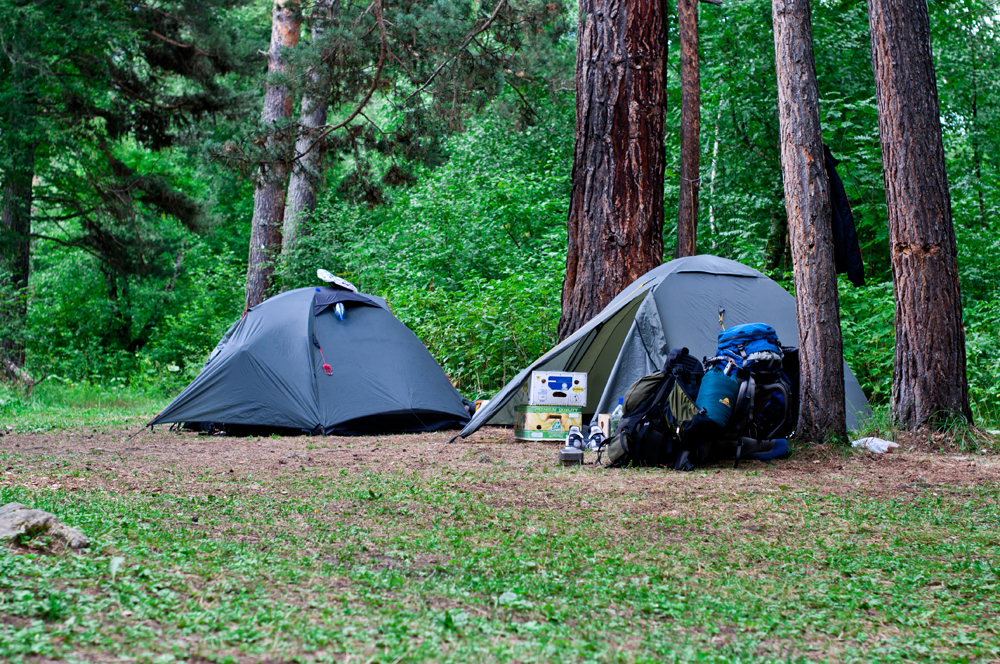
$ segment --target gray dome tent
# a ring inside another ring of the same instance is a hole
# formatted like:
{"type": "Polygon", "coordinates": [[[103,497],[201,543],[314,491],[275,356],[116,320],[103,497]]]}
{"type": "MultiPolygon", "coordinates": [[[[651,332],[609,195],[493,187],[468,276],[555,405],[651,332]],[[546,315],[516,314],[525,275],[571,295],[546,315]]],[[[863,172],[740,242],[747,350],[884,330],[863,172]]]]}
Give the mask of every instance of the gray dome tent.
{"type": "MultiPolygon", "coordinates": [[[[593,413],[610,413],[631,384],[639,378],[662,368],[669,348],[685,346],[696,357],[713,356],[716,350],[721,311],[725,327],[761,321],[774,327],[784,345],[798,345],[798,336],[794,298],[767,276],[735,261],[707,255],[670,260],[652,270],[626,288],[595,317],[569,337],[524,369],[479,410],[459,435],[465,438],[483,425],[510,425],[514,423],[515,395],[534,370],[588,372],[588,402],[584,412],[585,423],[593,413]]],[[[845,362],[845,390],[848,427],[855,428],[863,417],[871,412],[859,383],[845,362]]]]}
{"type": "Polygon", "coordinates": [[[470,419],[462,398],[419,339],[391,314],[382,298],[331,288],[302,288],[279,294],[250,309],[224,336],[195,380],[149,423],[214,423],[244,430],[251,427],[289,429],[328,434],[355,434],[437,430],[461,427],[470,419]],[[342,301],[347,310],[343,322],[335,316],[334,305],[342,301]]]}

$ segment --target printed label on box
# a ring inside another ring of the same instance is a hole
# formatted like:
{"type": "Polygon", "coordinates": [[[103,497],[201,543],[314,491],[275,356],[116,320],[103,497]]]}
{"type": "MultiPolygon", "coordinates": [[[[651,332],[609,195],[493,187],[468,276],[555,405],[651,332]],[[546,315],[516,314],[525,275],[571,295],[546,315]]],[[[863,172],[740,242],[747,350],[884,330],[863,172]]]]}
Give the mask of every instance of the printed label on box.
{"type": "Polygon", "coordinates": [[[529,381],[521,389],[521,401],[531,405],[560,405],[585,407],[587,402],[587,372],[533,371],[529,381]]]}
{"type": "Polygon", "coordinates": [[[542,406],[520,405],[515,407],[516,416],[514,437],[520,439],[565,440],[566,434],[571,426],[577,426],[582,428],[582,409],[578,407],[562,406],[542,406]]]}

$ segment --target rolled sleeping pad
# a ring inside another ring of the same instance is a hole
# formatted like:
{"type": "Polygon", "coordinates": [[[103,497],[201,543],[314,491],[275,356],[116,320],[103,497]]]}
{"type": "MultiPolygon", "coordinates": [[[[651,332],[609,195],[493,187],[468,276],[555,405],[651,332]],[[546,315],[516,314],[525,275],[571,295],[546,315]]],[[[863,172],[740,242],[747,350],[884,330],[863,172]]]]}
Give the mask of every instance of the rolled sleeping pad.
{"type": "Polygon", "coordinates": [[[705,409],[708,418],[720,427],[725,428],[732,414],[739,391],[739,381],[733,376],[726,375],[721,367],[715,367],[704,374],[695,404],[700,409],[705,409]]]}

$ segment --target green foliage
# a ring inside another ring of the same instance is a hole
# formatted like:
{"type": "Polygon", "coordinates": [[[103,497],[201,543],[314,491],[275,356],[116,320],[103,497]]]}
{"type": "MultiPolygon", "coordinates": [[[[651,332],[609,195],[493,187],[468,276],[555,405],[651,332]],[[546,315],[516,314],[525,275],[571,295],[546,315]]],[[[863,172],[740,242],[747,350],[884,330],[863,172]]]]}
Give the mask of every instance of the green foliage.
{"type": "Polygon", "coordinates": [[[891,282],[869,284],[860,288],[853,287],[846,279],[841,278],[839,292],[844,353],[844,358],[854,373],[872,406],[888,404],[891,392],[894,351],[894,305],[891,282]]]}
{"type": "Polygon", "coordinates": [[[493,280],[474,278],[464,282],[461,289],[453,291],[395,288],[387,293],[395,315],[420,337],[459,390],[469,399],[488,398],[530,363],[555,344],[564,259],[556,253],[534,271],[493,280]]]}
{"type": "Polygon", "coordinates": [[[111,378],[97,384],[51,375],[27,394],[21,389],[0,384],[0,433],[6,433],[8,428],[14,432],[44,431],[84,427],[94,431],[125,427],[134,429],[150,419],[169,401],[165,386],[158,383],[141,386],[129,385],[125,378],[111,378]]]}
{"type": "Polygon", "coordinates": [[[966,337],[966,356],[968,368],[970,400],[979,424],[995,428],[1000,425],[1000,300],[994,299],[990,301],[982,301],[966,307],[963,313],[964,317],[966,337]]]}

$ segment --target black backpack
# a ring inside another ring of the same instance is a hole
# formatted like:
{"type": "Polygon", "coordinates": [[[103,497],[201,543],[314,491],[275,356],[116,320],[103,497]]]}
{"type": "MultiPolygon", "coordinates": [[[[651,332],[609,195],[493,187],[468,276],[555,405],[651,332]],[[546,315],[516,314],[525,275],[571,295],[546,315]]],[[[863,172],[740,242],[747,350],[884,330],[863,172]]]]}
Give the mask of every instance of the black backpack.
{"type": "Polygon", "coordinates": [[[637,466],[667,466],[680,468],[690,464],[688,460],[693,449],[685,444],[684,431],[699,414],[695,401],[704,371],[702,363],[689,354],[687,347],[670,350],[663,370],[640,379],[629,388],[623,400],[623,415],[613,437],[599,449],[598,462],[606,455],[609,467],[637,466]]]}

